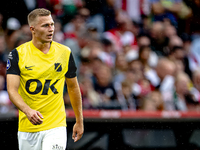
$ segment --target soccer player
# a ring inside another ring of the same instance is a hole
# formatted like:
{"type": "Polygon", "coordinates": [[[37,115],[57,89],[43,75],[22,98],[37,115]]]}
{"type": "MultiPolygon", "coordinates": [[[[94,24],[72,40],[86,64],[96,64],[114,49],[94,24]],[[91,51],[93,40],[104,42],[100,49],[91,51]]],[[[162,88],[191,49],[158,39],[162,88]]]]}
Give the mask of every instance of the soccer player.
{"type": "Polygon", "coordinates": [[[73,128],[73,136],[74,142],[78,141],[82,136],[84,131],[82,109],[82,101],[76,74],[76,68],[72,53],[68,47],[53,41],[52,40],[54,29],[54,23],[50,11],[42,8],[38,8],[29,13],[28,18],[28,22],[32,35],[32,40],[21,45],[9,53],[7,64],[7,87],[10,99],[16,106],[19,110],[19,121],[18,134],[19,150],[65,150],[67,138],[66,127],[66,117],[63,96],[63,89],[66,80],[69,95],[76,118],[76,122],[73,128]]]}

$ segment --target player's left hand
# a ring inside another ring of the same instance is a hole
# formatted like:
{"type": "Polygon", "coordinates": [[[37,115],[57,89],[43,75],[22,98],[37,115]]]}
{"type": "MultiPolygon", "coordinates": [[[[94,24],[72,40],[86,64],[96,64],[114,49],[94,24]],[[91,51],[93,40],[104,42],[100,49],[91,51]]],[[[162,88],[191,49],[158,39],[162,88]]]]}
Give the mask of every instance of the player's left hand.
{"type": "Polygon", "coordinates": [[[81,139],[82,135],[83,135],[84,131],[83,123],[75,123],[74,127],[73,128],[73,133],[72,138],[74,141],[75,142],[76,142],[81,139]]]}

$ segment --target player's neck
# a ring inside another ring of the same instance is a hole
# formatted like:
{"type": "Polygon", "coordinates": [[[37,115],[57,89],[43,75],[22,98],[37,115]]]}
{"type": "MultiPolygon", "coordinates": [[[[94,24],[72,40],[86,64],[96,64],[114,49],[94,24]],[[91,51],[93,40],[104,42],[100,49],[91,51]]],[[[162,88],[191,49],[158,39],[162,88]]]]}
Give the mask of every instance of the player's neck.
{"type": "Polygon", "coordinates": [[[50,49],[50,45],[51,43],[50,42],[46,43],[42,43],[42,42],[34,40],[32,40],[33,45],[38,49],[45,54],[48,53],[49,49],[50,49]]]}

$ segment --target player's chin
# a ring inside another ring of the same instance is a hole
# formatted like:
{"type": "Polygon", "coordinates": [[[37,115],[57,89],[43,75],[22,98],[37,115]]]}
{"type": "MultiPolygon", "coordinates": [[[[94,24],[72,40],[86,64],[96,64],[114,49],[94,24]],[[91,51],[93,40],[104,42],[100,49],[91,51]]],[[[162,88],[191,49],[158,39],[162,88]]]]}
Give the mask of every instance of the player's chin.
{"type": "Polygon", "coordinates": [[[52,39],[46,39],[46,43],[52,42],[52,39]]]}

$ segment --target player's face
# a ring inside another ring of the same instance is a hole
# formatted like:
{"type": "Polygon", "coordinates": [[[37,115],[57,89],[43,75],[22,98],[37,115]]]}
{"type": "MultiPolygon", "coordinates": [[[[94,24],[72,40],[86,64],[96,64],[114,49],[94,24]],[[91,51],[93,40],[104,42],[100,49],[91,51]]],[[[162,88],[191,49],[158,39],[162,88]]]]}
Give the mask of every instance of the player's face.
{"type": "Polygon", "coordinates": [[[33,35],[35,39],[43,43],[47,43],[52,41],[54,30],[54,22],[51,16],[51,15],[47,16],[40,16],[36,18],[36,20],[35,24],[33,28],[34,28],[33,33],[34,33],[33,35]]]}

